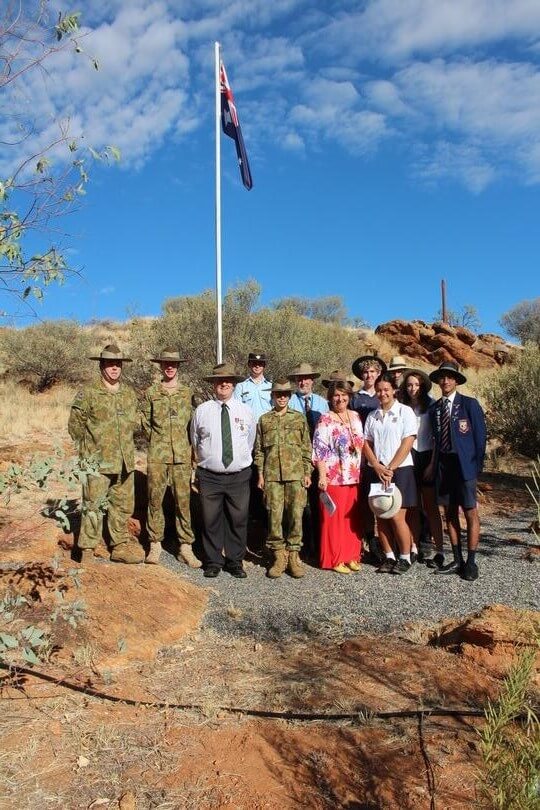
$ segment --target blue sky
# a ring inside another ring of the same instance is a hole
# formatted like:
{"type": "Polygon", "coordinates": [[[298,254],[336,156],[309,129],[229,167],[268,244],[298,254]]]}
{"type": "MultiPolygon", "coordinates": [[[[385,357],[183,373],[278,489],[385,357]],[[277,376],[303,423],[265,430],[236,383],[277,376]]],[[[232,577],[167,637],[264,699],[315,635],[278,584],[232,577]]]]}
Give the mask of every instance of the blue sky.
{"type": "MultiPolygon", "coordinates": [[[[98,73],[81,57],[67,51],[49,61],[47,77],[26,80],[37,124],[33,141],[25,149],[45,143],[55,120],[69,117],[71,131],[98,149],[113,143],[123,152],[120,166],[94,167],[83,207],[65,223],[72,262],[83,274],[52,290],[37,311],[41,318],[122,319],[129,313],[156,315],[166,297],[197,293],[214,285],[214,132],[213,41],[218,38],[235,97],[254,178],[250,193],[241,186],[232,140],[223,137],[223,287],[254,277],[263,286],[262,304],[287,296],[343,296],[351,316],[360,316],[374,326],[394,317],[432,319],[440,305],[440,279],[447,280],[449,306],[457,311],[469,303],[477,307],[484,331],[501,331],[497,321],[514,303],[539,296],[540,90],[540,3],[536,0],[273,0],[86,0],[83,13],[84,52],[100,60],[98,73]]],[[[9,171],[8,161],[24,156],[12,154],[0,161],[0,175],[9,171]]]]}

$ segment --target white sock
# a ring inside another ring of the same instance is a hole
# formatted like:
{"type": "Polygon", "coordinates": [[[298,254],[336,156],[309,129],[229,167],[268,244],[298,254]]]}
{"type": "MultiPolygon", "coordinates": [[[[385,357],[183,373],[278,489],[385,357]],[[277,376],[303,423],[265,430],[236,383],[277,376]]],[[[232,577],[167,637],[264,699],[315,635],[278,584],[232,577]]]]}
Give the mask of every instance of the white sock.
{"type": "Polygon", "coordinates": [[[404,559],[405,560],[409,563],[411,562],[410,558],[410,554],[400,554],[400,559],[404,559]]]}
{"type": "Polygon", "coordinates": [[[412,543],[411,550],[412,553],[418,553],[418,549],[415,543],[412,543]]]}
{"type": "Polygon", "coordinates": [[[385,553],[386,559],[391,559],[395,561],[395,556],[393,552],[388,552],[390,553],[385,553]]]}

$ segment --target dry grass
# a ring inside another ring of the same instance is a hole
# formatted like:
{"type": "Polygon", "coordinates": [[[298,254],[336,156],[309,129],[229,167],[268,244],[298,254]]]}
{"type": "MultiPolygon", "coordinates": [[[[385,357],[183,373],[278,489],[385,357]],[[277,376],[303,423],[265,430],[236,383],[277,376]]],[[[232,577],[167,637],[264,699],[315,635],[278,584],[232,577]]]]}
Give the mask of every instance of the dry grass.
{"type": "Polygon", "coordinates": [[[56,386],[49,391],[39,394],[32,394],[23,387],[12,381],[0,382],[0,433],[4,441],[28,440],[35,435],[50,441],[51,445],[68,441],[67,424],[70,406],[75,393],[74,389],[67,386],[56,386]]]}

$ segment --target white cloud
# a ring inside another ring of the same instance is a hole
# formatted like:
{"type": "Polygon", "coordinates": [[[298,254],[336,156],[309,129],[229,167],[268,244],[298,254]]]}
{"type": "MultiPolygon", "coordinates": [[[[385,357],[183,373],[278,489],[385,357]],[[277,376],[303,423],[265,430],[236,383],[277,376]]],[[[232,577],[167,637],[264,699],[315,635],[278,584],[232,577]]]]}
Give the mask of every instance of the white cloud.
{"type": "MultiPolygon", "coordinates": [[[[533,0],[369,0],[361,6],[342,0],[328,0],[324,10],[314,10],[309,0],[107,0],[88,0],[82,17],[89,25],[80,41],[86,53],[99,60],[100,70],[95,72],[85,55],[75,55],[70,48],[47,61],[47,73],[30,73],[16,92],[3,90],[3,107],[22,117],[0,116],[0,141],[20,141],[20,120],[37,125],[18,152],[35,153],[58,136],[58,120],[69,118],[71,132],[97,148],[113,143],[122,150],[122,168],[142,165],[170,137],[184,139],[203,125],[211,126],[213,110],[213,39],[219,37],[251,158],[262,159],[269,139],[292,153],[319,147],[323,142],[334,141],[355,155],[373,151],[382,140],[397,136],[407,147],[407,154],[423,155],[414,165],[424,179],[456,178],[478,192],[502,173],[516,173],[527,182],[540,182],[540,69],[535,63],[540,35],[540,2],[533,0]],[[495,57],[489,47],[512,44],[513,61],[499,48],[495,57]]],[[[9,171],[6,157],[0,159],[0,174],[9,171]]]]}
{"type": "Polygon", "coordinates": [[[496,179],[497,173],[495,167],[488,162],[480,149],[473,145],[461,144],[456,144],[446,141],[439,141],[417,160],[414,166],[417,175],[428,184],[437,184],[442,180],[453,180],[465,185],[472,193],[480,193],[496,179]]]}
{"type": "Polygon", "coordinates": [[[309,34],[309,41],[320,50],[336,52],[349,61],[356,62],[360,59],[400,61],[410,56],[445,52],[487,44],[503,40],[523,40],[531,42],[538,38],[540,31],[540,4],[535,0],[369,0],[365,8],[352,12],[342,12],[320,32],[309,34]]]}
{"type": "Polygon", "coordinates": [[[446,133],[448,141],[461,142],[461,156],[459,161],[449,161],[453,165],[462,165],[464,154],[482,156],[480,177],[485,179],[476,181],[478,186],[495,176],[492,171],[485,171],[485,164],[517,162],[529,180],[540,173],[540,68],[530,64],[502,64],[492,61],[477,63],[470,62],[446,63],[439,59],[432,62],[412,64],[394,76],[394,86],[400,102],[408,109],[413,110],[422,126],[424,139],[428,140],[429,134],[446,133]]]}

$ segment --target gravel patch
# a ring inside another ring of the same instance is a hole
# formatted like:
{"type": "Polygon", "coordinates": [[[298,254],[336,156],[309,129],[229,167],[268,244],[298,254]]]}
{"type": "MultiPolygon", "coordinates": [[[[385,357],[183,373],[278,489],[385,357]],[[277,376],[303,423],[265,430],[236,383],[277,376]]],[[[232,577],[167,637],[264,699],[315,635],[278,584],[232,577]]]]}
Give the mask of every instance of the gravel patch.
{"type": "MultiPolygon", "coordinates": [[[[538,610],[540,606],[540,560],[528,561],[527,552],[536,542],[534,536],[526,531],[532,516],[528,512],[504,517],[482,516],[481,542],[477,555],[480,577],[476,582],[466,582],[456,575],[437,576],[424,565],[416,564],[408,574],[402,576],[377,574],[372,566],[364,565],[359,573],[345,576],[307,566],[304,579],[294,580],[285,574],[279,580],[268,580],[263,565],[246,562],[247,579],[238,580],[223,572],[214,580],[203,579],[202,571],[192,571],[164,550],[160,562],[194,584],[209,588],[211,595],[202,626],[227,635],[246,636],[272,640],[283,640],[294,635],[307,632],[327,636],[351,636],[395,630],[410,622],[434,622],[447,617],[461,617],[481,610],[484,606],[497,603],[519,608],[538,610]]],[[[447,551],[446,562],[450,561],[451,553],[447,551]]]]}

